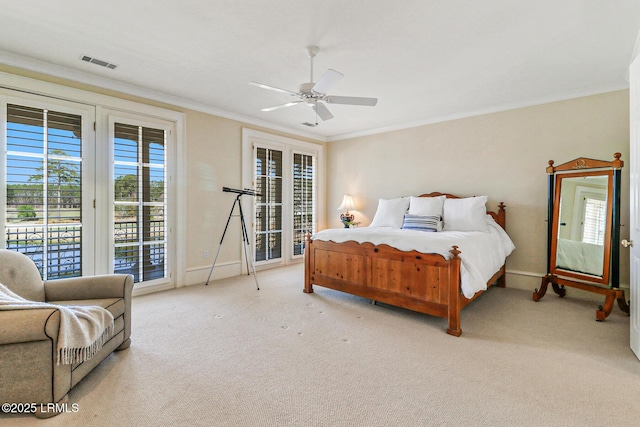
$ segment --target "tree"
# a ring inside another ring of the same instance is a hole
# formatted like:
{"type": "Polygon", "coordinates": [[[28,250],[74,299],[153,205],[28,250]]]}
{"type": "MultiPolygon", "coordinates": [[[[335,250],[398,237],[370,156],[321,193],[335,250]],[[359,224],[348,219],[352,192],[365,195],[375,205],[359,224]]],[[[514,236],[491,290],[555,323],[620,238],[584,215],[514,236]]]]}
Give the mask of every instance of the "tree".
{"type": "Polygon", "coordinates": [[[133,174],[128,174],[126,175],[118,176],[115,180],[114,186],[115,194],[115,201],[137,201],[138,181],[137,176],[133,174]]]}
{"type": "MultiPolygon", "coordinates": [[[[62,202],[62,188],[66,185],[72,189],[71,204],[75,205],[80,203],[79,198],[79,173],[78,168],[65,161],[54,158],[47,158],[47,172],[48,186],[56,188],[57,194],[57,199],[58,213],[60,213],[62,202]],[[78,192],[76,196],[76,191],[78,192]]],[[[29,177],[29,181],[34,182],[42,182],[44,179],[44,166],[35,169],[37,173],[29,177]]],[[[58,149],[53,149],[51,154],[57,156],[65,156],[69,155],[65,151],[58,149]]]]}
{"type": "Polygon", "coordinates": [[[21,205],[17,208],[18,213],[17,217],[23,219],[31,218],[35,218],[36,216],[35,210],[34,210],[33,206],[29,205],[21,205]]]}
{"type": "MultiPolygon", "coordinates": [[[[118,176],[115,180],[114,185],[114,200],[121,202],[137,202],[138,183],[138,179],[136,175],[132,174],[118,176]]],[[[137,206],[133,205],[118,205],[116,208],[116,212],[125,216],[136,216],[137,212],[137,206]]]]}

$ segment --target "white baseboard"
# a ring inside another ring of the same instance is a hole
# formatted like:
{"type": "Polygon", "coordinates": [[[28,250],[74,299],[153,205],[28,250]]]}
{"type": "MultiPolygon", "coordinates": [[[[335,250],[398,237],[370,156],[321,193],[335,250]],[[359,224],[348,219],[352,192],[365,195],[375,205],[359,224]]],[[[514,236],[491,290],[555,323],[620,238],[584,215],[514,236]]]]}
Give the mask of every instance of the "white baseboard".
{"type": "Polygon", "coordinates": [[[541,273],[525,271],[517,270],[511,270],[509,269],[505,272],[508,274],[520,275],[523,276],[536,277],[541,279],[545,274],[546,273],[541,273]]]}
{"type": "MultiPolygon", "coordinates": [[[[532,291],[540,286],[542,278],[545,274],[543,273],[508,269],[506,272],[507,276],[507,287],[529,290],[532,291]]],[[[218,263],[215,267],[211,275],[210,281],[213,281],[242,275],[242,261],[231,261],[233,262],[218,263]]],[[[184,283],[177,283],[176,287],[200,285],[205,283],[211,269],[210,265],[206,266],[200,266],[187,269],[184,283]]],[[[134,289],[134,296],[170,289],[174,286],[168,285],[134,289]]],[[[620,284],[620,288],[628,292],[629,288],[629,284],[620,284]]]]}
{"type": "Polygon", "coordinates": [[[175,287],[170,283],[165,283],[161,284],[148,286],[134,287],[132,292],[132,296],[139,296],[152,293],[173,289],[175,287]]]}
{"type": "MultiPolygon", "coordinates": [[[[242,265],[241,261],[231,261],[233,262],[219,263],[216,264],[211,275],[210,281],[212,281],[242,275],[242,265]]],[[[202,266],[190,268],[186,270],[185,279],[185,283],[177,284],[177,287],[203,284],[206,282],[211,270],[211,265],[206,266],[202,266]]]]}
{"type": "MultiPolygon", "coordinates": [[[[510,287],[510,284],[513,283],[512,287],[522,289],[529,289],[531,285],[532,292],[535,288],[541,287],[542,279],[547,273],[539,273],[526,271],[516,270],[508,270],[506,271],[507,275],[507,287],[510,287]],[[510,281],[509,275],[515,276],[510,281]]],[[[630,288],[630,284],[620,283],[619,288],[628,292],[630,288]]]]}

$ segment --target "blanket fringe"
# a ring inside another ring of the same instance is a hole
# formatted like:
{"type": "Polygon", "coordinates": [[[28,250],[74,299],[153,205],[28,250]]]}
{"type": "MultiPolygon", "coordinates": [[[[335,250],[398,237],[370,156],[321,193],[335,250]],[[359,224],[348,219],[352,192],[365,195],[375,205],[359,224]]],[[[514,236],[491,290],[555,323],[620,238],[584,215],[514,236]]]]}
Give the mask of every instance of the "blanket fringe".
{"type": "Polygon", "coordinates": [[[111,337],[114,331],[114,322],[107,326],[101,335],[89,346],[81,348],[61,348],[58,350],[57,365],[69,365],[84,362],[91,359],[95,354],[101,350],[103,346],[111,337]]]}

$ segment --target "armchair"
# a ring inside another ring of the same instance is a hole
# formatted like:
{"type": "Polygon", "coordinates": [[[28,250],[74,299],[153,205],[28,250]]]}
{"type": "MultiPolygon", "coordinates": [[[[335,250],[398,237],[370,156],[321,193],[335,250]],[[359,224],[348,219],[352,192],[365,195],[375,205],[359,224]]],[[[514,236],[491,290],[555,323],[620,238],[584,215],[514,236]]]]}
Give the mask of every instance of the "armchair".
{"type": "Polygon", "coordinates": [[[95,367],[114,351],[123,350],[129,347],[131,330],[131,297],[133,286],[133,275],[118,274],[68,278],[43,282],[36,266],[30,258],[18,252],[0,249],[0,282],[19,296],[29,300],[60,305],[100,306],[110,311],[114,318],[114,334],[92,358],[84,362],[66,365],[56,363],[56,353],[60,315],[59,309],[53,308],[24,309],[0,311],[0,401],[10,403],[36,403],[35,417],[46,418],[59,414],[50,409],[67,402],[69,391],[95,367]]]}

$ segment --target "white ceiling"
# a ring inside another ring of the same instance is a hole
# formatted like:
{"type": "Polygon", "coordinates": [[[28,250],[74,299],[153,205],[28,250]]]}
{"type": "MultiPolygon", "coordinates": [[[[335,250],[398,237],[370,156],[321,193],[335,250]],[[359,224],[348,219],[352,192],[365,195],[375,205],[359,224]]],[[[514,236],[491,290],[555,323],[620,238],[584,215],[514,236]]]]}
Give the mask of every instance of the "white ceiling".
{"type": "Polygon", "coordinates": [[[0,62],[168,102],[301,135],[330,140],[580,96],[628,88],[627,73],[640,27],[640,4],[639,0],[401,0],[394,2],[386,0],[180,0],[58,0],[52,1],[4,0],[0,9],[0,62]],[[316,44],[321,50],[315,60],[315,81],[330,67],[346,75],[330,92],[335,95],[378,97],[377,107],[328,105],[335,118],[310,129],[300,123],[316,121],[313,110],[301,105],[271,112],[261,112],[263,108],[291,101],[291,96],[265,90],[247,84],[251,80],[297,92],[299,84],[309,80],[309,62],[305,47],[316,44]],[[80,60],[83,53],[119,66],[113,71],[80,60]]]}

